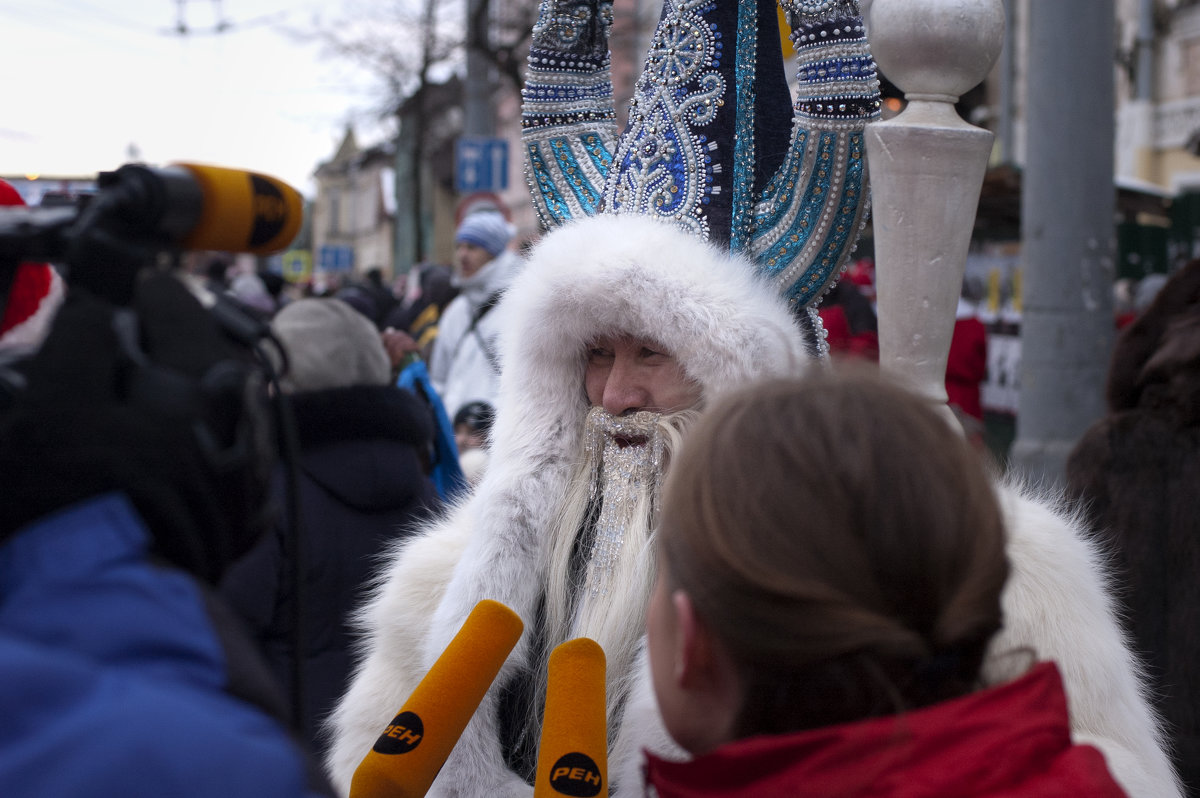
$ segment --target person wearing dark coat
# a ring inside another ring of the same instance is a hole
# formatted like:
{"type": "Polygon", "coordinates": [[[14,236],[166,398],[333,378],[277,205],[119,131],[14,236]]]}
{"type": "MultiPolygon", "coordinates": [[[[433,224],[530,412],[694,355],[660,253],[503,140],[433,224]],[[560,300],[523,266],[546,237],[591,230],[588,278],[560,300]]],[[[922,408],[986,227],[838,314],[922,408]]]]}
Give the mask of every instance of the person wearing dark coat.
{"type": "Polygon", "coordinates": [[[1107,385],[1108,415],[1092,426],[1077,444],[1067,463],[1068,489],[1080,502],[1098,530],[1108,537],[1121,581],[1115,594],[1122,602],[1128,629],[1149,666],[1152,691],[1174,745],[1174,761],[1191,797],[1200,796],[1200,500],[1196,499],[1200,478],[1200,260],[1195,260],[1173,275],[1146,310],[1119,336],[1112,357],[1107,385]]]}
{"type": "MultiPolygon", "coordinates": [[[[248,349],[235,342],[175,274],[163,272],[135,281],[132,304],[120,307],[74,283],[27,370],[27,379],[0,423],[0,712],[0,795],[45,798],[167,796],[182,798],[290,798],[334,794],[284,725],[287,707],[282,692],[243,626],[213,591],[222,574],[267,531],[266,495],[274,453],[262,426],[267,416],[266,392],[255,390],[258,372],[248,349]]],[[[126,265],[117,261],[110,274],[119,277],[126,265]]]]}
{"type": "MultiPolygon", "coordinates": [[[[436,494],[422,467],[420,453],[428,447],[433,433],[428,415],[414,396],[390,384],[390,364],[376,329],[354,309],[337,299],[307,299],[294,302],[279,313],[273,325],[287,352],[291,368],[282,385],[291,394],[301,451],[298,467],[299,515],[302,536],[303,728],[315,751],[321,751],[320,723],[344,690],[352,665],[353,637],[348,620],[382,552],[437,506],[436,494]]],[[[222,593],[252,628],[283,685],[292,687],[294,592],[291,587],[286,531],[282,524],[230,570],[221,586],[222,593]]],[[[284,493],[284,473],[278,470],[272,487],[278,496],[284,493]]]]}

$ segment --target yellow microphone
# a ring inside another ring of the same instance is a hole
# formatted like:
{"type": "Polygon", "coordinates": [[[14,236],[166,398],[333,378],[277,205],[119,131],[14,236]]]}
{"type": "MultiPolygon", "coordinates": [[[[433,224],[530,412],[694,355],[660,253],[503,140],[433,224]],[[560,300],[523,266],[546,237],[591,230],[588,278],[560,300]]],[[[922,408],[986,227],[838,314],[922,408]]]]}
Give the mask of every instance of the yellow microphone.
{"type": "Polygon", "coordinates": [[[199,216],[183,242],[186,249],[246,252],[263,255],[284,250],[299,233],[303,215],[303,198],[294,188],[280,180],[260,173],[192,163],[179,163],[174,165],[185,169],[199,185],[204,199],[199,216]]]}
{"type": "Polygon", "coordinates": [[[542,733],[539,746],[534,798],[557,798],[562,795],[577,798],[608,798],[605,672],[605,655],[599,644],[589,638],[578,638],[556,646],[549,659],[548,682],[542,733]]]}
{"type": "Polygon", "coordinates": [[[83,211],[88,219],[120,222],[111,232],[119,238],[141,239],[165,248],[243,252],[265,255],[284,250],[299,233],[303,217],[303,197],[285,182],[261,173],[192,163],[177,163],[162,168],[129,163],[111,172],[101,172],[96,180],[100,190],[83,211]]]}
{"type": "Polygon", "coordinates": [[[523,631],[522,621],[512,610],[495,601],[482,600],[472,611],[461,628],[359,765],[351,779],[350,798],[419,798],[425,795],[523,631]]]}

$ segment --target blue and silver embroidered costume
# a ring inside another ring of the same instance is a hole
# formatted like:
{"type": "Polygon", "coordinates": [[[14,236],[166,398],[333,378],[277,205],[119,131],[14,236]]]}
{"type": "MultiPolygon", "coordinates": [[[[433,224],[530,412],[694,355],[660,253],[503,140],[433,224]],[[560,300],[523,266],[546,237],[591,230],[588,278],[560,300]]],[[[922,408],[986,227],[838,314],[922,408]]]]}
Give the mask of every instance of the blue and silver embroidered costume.
{"type": "Polygon", "coordinates": [[[794,101],[785,76],[775,4],[761,0],[666,0],[630,107],[628,126],[617,138],[608,47],[612,3],[583,0],[543,0],[535,28],[524,95],[523,127],[529,185],[540,220],[549,228],[574,217],[599,213],[635,213],[668,219],[699,236],[750,256],[794,308],[811,310],[840,273],[869,207],[863,129],[879,112],[879,84],[856,3],[851,0],[784,0],[797,62],[797,89],[794,101]]]}

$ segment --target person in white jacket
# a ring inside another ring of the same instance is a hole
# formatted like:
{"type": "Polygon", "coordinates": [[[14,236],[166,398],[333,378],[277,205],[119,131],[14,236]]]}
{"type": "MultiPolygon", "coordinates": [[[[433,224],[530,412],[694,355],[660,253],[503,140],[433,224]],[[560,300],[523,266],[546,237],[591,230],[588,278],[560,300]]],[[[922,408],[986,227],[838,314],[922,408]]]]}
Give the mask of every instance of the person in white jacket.
{"type": "Polygon", "coordinates": [[[491,313],[502,294],[515,277],[521,262],[519,256],[508,249],[515,229],[499,212],[482,209],[466,216],[456,231],[456,266],[454,281],[461,293],[445,308],[430,357],[430,377],[450,417],[470,401],[483,401],[495,406],[498,385],[499,364],[495,341],[499,326],[491,313]]]}

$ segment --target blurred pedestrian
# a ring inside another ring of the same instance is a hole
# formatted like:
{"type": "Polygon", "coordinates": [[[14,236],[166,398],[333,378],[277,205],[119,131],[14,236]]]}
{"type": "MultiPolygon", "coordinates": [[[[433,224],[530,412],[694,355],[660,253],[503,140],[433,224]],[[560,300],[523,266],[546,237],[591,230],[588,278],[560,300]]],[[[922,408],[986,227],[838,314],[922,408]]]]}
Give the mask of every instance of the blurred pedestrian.
{"type": "Polygon", "coordinates": [[[413,341],[415,351],[428,361],[439,330],[439,323],[444,310],[458,294],[458,289],[454,286],[450,267],[439,264],[421,264],[410,276],[411,286],[403,301],[390,312],[384,322],[384,330],[395,330],[403,333],[413,341]]]}
{"type": "Polygon", "coordinates": [[[455,439],[459,454],[459,462],[468,485],[474,486],[481,480],[487,466],[490,432],[494,416],[494,409],[485,402],[471,402],[460,408],[453,421],[454,425],[455,439]]]}
{"type": "Polygon", "coordinates": [[[1192,261],[1155,291],[1150,305],[1120,334],[1113,351],[1107,385],[1108,415],[1093,425],[1076,445],[1067,463],[1068,486],[1113,552],[1120,588],[1116,591],[1128,631],[1148,663],[1154,701],[1164,718],[1173,743],[1175,763],[1192,797],[1200,796],[1200,500],[1196,499],[1200,476],[1200,262],[1192,261]]]}
{"type": "Polygon", "coordinates": [[[949,405],[959,419],[969,440],[979,447],[984,445],[984,421],[982,401],[982,384],[987,376],[988,350],[988,331],[978,316],[976,301],[979,297],[964,280],[963,295],[959,298],[946,366],[945,385],[949,405]]]}
{"type": "Polygon", "coordinates": [[[441,319],[429,366],[431,379],[451,417],[468,401],[483,400],[495,406],[498,392],[499,364],[495,340],[500,328],[493,310],[519,270],[521,260],[508,246],[516,230],[499,212],[479,211],[465,217],[456,231],[456,260],[455,283],[461,292],[447,307],[441,319]]]}
{"type": "Polygon", "coordinates": [[[857,284],[844,275],[821,300],[818,311],[827,334],[826,338],[831,356],[850,357],[877,362],[879,355],[878,328],[876,314],[869,299],[862,292],[857,284]]]}
{"type": "MultiPolygon", "coordinates": [[[[26,383],[25,369],[31,356],[35,353],[49,332],[53,320],[65,296],[65,283],[56,270],[47,263],[25,262],[13,264],[0,264],[0,368],[0,416],[11,405],[26,383]],[[5,272],[6,266],[11,268],[11,272],[5,272]]],[[[0,207],[22,207],[26,204],[14,187],[0,178],[0,207]]]]}

